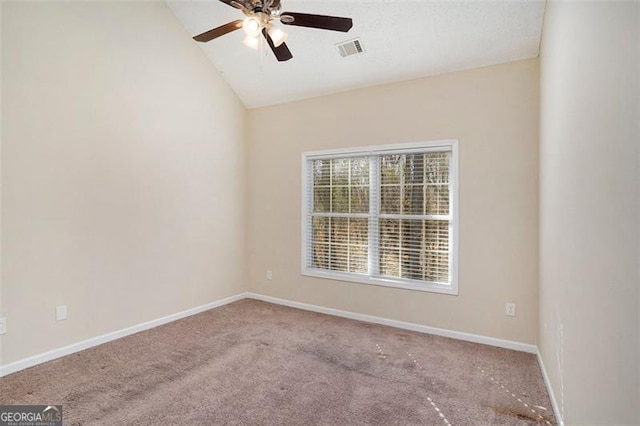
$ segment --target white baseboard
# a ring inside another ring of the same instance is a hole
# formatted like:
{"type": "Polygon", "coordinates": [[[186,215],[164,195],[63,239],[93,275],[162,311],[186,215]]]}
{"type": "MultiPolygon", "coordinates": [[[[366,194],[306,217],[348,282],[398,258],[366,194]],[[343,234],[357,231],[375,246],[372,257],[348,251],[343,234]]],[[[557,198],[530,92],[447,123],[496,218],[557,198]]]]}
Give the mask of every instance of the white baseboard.
{"type": "Polygon", "coordinates": [[[367,322],[430,334],[472,342],[530,353],[537,354],[537,348],[535,345],[462,332],[432,327],[424,325],[394,320],[330,308],[282,299],[255,293],[247,292],[245,297],[272,303],[315,312],[367,322]]]}
{"type": "Polygon", "coordinates": [[[564,420],[561,414],[561,411],[559,406],[547,372],[545,366],[544,362],[540,353],[537,349],[537,358],[549,396],[551,401],[556,420],[559,426],[564,426],[564,420]]]}
{"type": "Polygon", "coordinates": [[[246,298],[246,293],[241,293],[236,295],[170,315],[105,334],[63,347],[0,366],[0,377],[49,361],[80,351],[152,328],[187,317],[218,307],[246,298]]]}

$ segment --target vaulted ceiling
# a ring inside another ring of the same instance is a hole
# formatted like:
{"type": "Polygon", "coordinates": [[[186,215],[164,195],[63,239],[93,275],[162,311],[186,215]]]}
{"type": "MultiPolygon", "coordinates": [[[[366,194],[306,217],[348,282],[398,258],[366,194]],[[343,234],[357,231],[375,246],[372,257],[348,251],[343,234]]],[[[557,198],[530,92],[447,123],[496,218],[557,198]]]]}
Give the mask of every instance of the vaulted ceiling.
{"type": "MultiPolygon", "coordinates": [[[[283,10],[288,11],[351,17],[354,24],[350,32],[346,33],[291,26],[281,26],[288,34],[287,44],[294,57],[286,62],[278,62],[265,42],[258,51],[243,45],[244,32],[240,30],[200,45],[218,71],[249,109],[368,86],[399,81],[529,58],[538,56],[545,1],[404,1],[398,0],[358,1],[316,1],[282,0],[283,10]],[[340,55],[336,44],[359,37],[365,53],[346,57],[340,55]]],[[[217,0],[167,0],[168,4],[187,31],[186,37],[193,36],[244,16],[242,12],[217,0]]]]}

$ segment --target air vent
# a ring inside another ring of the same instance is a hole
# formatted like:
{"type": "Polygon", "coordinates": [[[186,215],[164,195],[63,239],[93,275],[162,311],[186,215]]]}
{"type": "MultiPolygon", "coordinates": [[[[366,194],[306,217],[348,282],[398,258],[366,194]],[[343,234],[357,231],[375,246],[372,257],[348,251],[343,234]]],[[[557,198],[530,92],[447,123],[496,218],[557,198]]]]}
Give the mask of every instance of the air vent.
{"type": "Polygon", "coordinates": [[[363,53],[364,51],[361,40],[359,39],[355,39],[337,44],[337,47],[342,57],[346,57],[349,56],[363,53]]]}

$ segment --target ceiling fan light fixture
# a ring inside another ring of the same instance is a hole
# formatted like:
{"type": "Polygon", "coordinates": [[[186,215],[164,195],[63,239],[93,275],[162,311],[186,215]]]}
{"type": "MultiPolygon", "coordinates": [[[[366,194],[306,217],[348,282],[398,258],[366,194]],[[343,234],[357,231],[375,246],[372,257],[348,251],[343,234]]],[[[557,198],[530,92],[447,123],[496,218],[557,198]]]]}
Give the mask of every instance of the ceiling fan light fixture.
{"type": "Polygon", "coordinates": [[[268,29],[269,36],[270,36],[273,42],[275,47],[279,46],[287,40],[288,36],[283,30],[275,26],[271,25],[270,25],[268,29]]]}
{"type": "Polygon", "coordinates": [[[260,34],[261,29],[262,25],[261,21],[257,18],[252,16],[253,17],[248,17],[244,19],[242,27],[245,33],[249,36],[257,38],[260,34]]]}
{"type": "Polygon", "coordinates": [[[244,44],[249,47],[255,50],[259,49],[260,42],[260,38],[249,35],[247,35],[243,41],[244,44]]]}

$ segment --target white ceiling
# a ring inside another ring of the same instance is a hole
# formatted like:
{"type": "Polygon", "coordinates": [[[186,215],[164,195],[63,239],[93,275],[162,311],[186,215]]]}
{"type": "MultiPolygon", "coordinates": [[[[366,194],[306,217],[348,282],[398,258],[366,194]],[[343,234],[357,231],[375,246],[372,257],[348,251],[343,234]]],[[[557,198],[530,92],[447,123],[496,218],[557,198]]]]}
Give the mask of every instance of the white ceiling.
{"type": "MultiPolygon", "coordinates": [[[[544,0],[530,1],[410,1],[394,0],[362,1],[324,1],[282,0],[283,11],[313,13],[353,18],[354,25],[349,33],[345,33],[290,26],[282,26],[289,35],[287,43],[294,56],[290,61],[279,63],[265,44],[262,52],[250,49],[242,43],[244,33],[240,30],[206,43],[198,43],[224,78],[249,108],[253,108],[353,89],[534,57],[538,55],[545,4],[544,0]],[[359,37],[365,50],[364,54],[342,58],[334,44],[359,37]]],[[[166,0],[190,35],[195,35],[244,16],[242,12],[216,0],[166,0]]]]}

